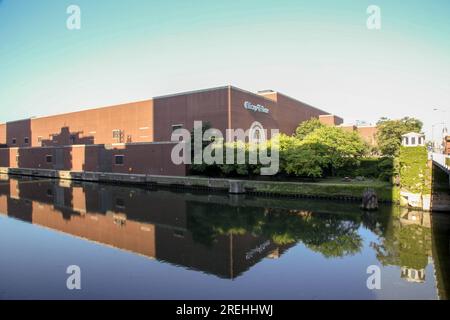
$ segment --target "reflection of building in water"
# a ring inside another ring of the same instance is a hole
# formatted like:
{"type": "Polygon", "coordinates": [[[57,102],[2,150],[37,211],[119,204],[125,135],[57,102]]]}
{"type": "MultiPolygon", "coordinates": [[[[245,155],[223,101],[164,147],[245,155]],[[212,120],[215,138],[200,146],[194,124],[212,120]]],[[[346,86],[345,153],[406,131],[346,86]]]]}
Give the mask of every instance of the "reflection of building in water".
{"type": "Polygon", "coordinates": [[[413,210],[405,209],[401,214],[400,222],[404,225],[409,225],[413,224],[422,226],[428,228],[432,227],[431,226],[431,219],[430,212],[417,211],[413,210]]]}
{"type": "Polygon", "coordinates": [[[401,270],[401,278],[404,279],[409,282],[421,283],[425,282],[425,269],[416,270],[416,269],[406,267],[402,267],[401,270]]]}
{"type": "Polygon", "coordinates": [[[278,248],[274,250],[268,254],[267,258],[272,259],[276,259],[280,258],[281,254],[280,249],[278,248]]]}
{"type": "Polygon", "coordinates": [[[388,227],[383,236],[380,244],[372,244],[376,251],[378,260],[384,265],[392,265],[400,267],[400,274],[401,278],[409,282],[422,283],[426,282],[425,271],[428,265],[433,263],[431,245],[431,222],[430,213],[419,211],[411,211],[407,209],[401,209],[399,219],[391,219],[388,227]]]}
{"type": "Polygon", "coordinates": [[[78,185],[60,181],[39,181],[10,179],[10,184],[0,184],[0,212],[5,213],[12,217],[66,233],[78,237],[190,268],[207,272],[226,278],[235,278],[267,256],[272,256],[275,251],[280,255],[288,246],[281,248],[267,239],[249,234],[223,234],[218,236],[208,245],[195,240],[200,237],[188,229],[188,205],[192,210],[192,205],[180,194],[158,191],[150,191],[92,184],[78,185]]]}
{"type": "MultiPolygon", "coordinates": [[[[419,250],[415,252],[412,250],[406,250],[402,257],[408,257],[408,260],[404,259],[404,261],[412,261],[411,256],[414,255],[419,255],[421,251],[424,253],[423,268],[420,268],[408,266],[402,266],[401,271],[401,278],[409,282],[420,283],[425,283],[425,267],[430,261],[431,255],[432,255],[430,246],[424,246],[425,242],[429,244],[431,240],[429,230],[431,226],[430,212],[405,210],[401,215],[400,222],[404,231],[407,231],[408,227],[415,226],[419,228],[412,229],[408,238],[403,237],[404,241],[403,246],[407,249],[421,247],[426,250],[419,250]],[[426,227],[426,231],[422,229],[426,227]],[[404,243],[407,241],[411,243],[404,243]],[[425,255],[427,259],[425,260],[425,255]]],[[[423,260],[417,258],[413,260],[423,260]]],[[[403,232],[403,234],[407,234],[407,232],[403,232]]]]}

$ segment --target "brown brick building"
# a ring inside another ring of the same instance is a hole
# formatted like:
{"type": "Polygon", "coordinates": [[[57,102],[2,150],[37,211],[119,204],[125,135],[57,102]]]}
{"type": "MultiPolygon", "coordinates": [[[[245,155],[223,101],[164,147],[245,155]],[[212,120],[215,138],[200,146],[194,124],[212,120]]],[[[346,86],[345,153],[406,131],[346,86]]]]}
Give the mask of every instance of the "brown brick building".
{"type": "Polygon", "coordinates": [[[288,134],[293,133],[298,124],[313,117],[329,115],[329,121],[340,124],[342,120],[323,111],[277,92],[267,91],[256,94],[233,87],[229,86],[159,97],[144,101],[63,114],[11,122],[0,125],[0,144],[4,144],[10,147],[30,147],[105,144],[164,142],[170,141],[173,128],[183,127],[191,131],[194,121],[210,122],[211,126],[224,132],[229,128],[241,128],[247,130],[255,120],[262,124],[265,129],[277,129],[288,134]],[[256,106],[263,106],[268,112],[256,112],[245,108],[246,103],[256,106]]]}
{"type": "Polygon", "coordinates": [[[186,175],[186,167],[174,165],[169,159],[174,143],[170,142],[173,129],[185,128],[191,131],[195,121],[207,122],[225,134],[225,129],[240,129],[247,130],[255,123],[260,123],[266,130],[279,129],[281,133],[292,134],[300,123],[316,116],[329,125],[340,125],[344,120],[326,112],[280,93],[271,90],[254,93],[229,86],[215,88],[157,97],[149,100],[95,109],[10,122],[0,125],[0,143],[4,148],[0,149],[0,167],[23,168],[35,168],[80,171],[100,171],[104,172],[173,175],[186,175]]]}
{"type": "Polygon", "coordinates": [[[365,126],[345,125],[340,125],[340,127],[344,130],[358,133],[364,141],[365,141],[371,146],[376,146],[377,144],[377,127],[375,126],[368,126],[370,125],[365,126]]]}

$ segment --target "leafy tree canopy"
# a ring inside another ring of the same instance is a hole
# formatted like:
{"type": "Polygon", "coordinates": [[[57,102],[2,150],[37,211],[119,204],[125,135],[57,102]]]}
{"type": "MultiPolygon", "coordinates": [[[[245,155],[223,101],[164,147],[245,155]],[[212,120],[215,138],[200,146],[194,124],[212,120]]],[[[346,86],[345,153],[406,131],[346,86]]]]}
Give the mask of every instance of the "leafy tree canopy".
{"type": "Polygon", "coordinates": [[[294,135],[295,138],[302,140],[317,129],[325,127],[325,125],[320,122],[318,118],[313,118],[309,120],[304,122],[303,122],[298,126],[294,135]]]}
{"type": "Polygon", "coordinates": [[[340,128],[334,127],[326,127],[326,126],[315,130],[302,141],[303,144],[315,144],[320,145],[328,151],[322,155],[332,168],[336,169],[342,167],[347,164],[357,164],[359,159],[367,153],[368,147],[366,143],[361,138],[357,133],[345,131],[340,128]]]}

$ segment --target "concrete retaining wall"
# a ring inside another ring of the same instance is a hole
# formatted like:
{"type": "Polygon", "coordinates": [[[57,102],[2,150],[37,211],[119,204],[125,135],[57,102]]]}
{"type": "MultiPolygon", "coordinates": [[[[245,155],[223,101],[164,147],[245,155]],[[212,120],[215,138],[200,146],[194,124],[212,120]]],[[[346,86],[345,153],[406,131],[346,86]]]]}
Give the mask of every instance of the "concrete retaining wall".
{"type": "MultiPolygon", "coordinates": [[[[186,189],[209,190],[214,190],[236,194],[245,194],[266,195],[290,197],[300,197],[344,200],[351,201],[361,201],[365,186],[338,186],[340,188],[332,187],[326,184],[291,182],[282,182],[260,181],[227,179],[185,176],[169,176],[137,174],[108,173],[102,172],[80,172],[56,170],[34,169],[0,168],[0,174],[20,175],[59,179],[75,180],[104,183],[119,183],[133,185],[142,185],[186,189]]],[[[384,202],[392,202],[391,198],[379,198],[384,202]]],[[[381,196],[383,190],[377,190],[381,196]]]]}

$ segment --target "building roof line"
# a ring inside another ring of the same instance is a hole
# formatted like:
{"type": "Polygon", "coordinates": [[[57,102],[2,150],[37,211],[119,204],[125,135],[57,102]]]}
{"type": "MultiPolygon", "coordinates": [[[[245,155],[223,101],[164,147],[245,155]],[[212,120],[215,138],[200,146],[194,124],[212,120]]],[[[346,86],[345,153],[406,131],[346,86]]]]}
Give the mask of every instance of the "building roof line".
{"type": "Polygon", "coordinates": [[[230,88],[239,91],[252,95],[259,98],[263,98],[263,99],[268,101],[269,102],[276,103],[278,102],[271,99],[267,98],[262,95],[258,93],[253,92],[243,89],[234,86],[230,86],[230,88]]]}
{"type": "MultiPolygon", "coordinates": [[[[0,125],[22,121],[38,119],[42,119],[73,114],[84,112],[86,111],[99,110],[116,107],[139,103],[154,101],[154,100],[186,95],[213,91],[225,89],[231,89],[239,91],[265,100],[272,103],[278,104],[278,101],[263,96],[270,93],[280,95],[309,107],[313,108],[323,113],[323,115],[332,115],[332,114],[321,109],[304,102],[292,97],[277,91],[257,93],[242,89],[232,85],[226,85],[224,86],[220,86],[203,89],[182,92],[171,94],[156,96],[152,98],[130,102],[121,103],[116,105],[112,105],[96,107],[92,108],[85,108],[81,110],[65,112],[50,115],[46,115],[35,117],[31,117],[18,120],[3,122],[5,123],[0,123],[0,125]]],[[[342,119],[341,117],[337,116],[338,117],[342,119]]]]}
{"type": "Polygon", "coordinates": [[[198,93],[208,92],[211,91],[215,91],[224,89],[228,89],[230,86],[228,85],[226,86],[222,86],[214,87],[203,89],[194,90],[186,91],[175,93],[163,95],[161,95],[153,97],[154,100],[159,99],[169,98],[172,97],[186,95],[198,93]]]}
{"type": "MultiPolygon", "coordinates": [[[[105,109],[119,107],[134,104],[148,102],[150,102],[154,100],[151,98],[149,99],[141,100],[110,105],[91,108],[88,107],[88,108],[80,110],[74,111],[64,112],[50,115],[46,115],[42,116],[27,118],[32,120],[39,119],[54,117],[68,115],[79,113],[87,111],[92,111],[105,109]]],[[[23,119],[26,120],[28,119],[23,119]]]]}
{"type": "MultiPolygon", "coordinates": [[[[272,90],[265,90],[257,93],[259,94],[257,95],[261,95],[261,96],[274,94],[283,96],[287,98],[295,101],[320,111],[324,113],[323,114],[319,116],[335,116],[341,118],[339,119],[343,119],[341,117],[323,110],[310,104],[300,100],[296,98],[294,98],[286,94],[282,93],[278,91],[272,90]]],[[[268,99],[272,101],[274,100],[270,99],[268,99]]]]}
{"type": "Polygon", "coordinates": [[[43,119],[53,117],[69,115],[88,111],[99,110],[123,106],[140,103],[153,101],[152,97],[149,99],[141,100],[116,104],[109,105],[90,108],[89,107],[85,109],[73,111],[57,113],[55,114],[39,116],[35,116],[21,119],[9,121],[1,123],[0,124],[1,125],[12,124],[12,123],[24,121],[29,120],[43,119]]]}
{"type": "Polygon", "coordinates": [[[322,112],[323,112],[323,116],[331,115],[341,118],[339,119],[343,119],[341,117],[331,113],[323,110],[308,103],[302,101],[298,99],[292,97],[283,93],[277,92],[277,94],[281,95],[287,98],[298,102],[307,106],[318,110],[322,112]]]}

